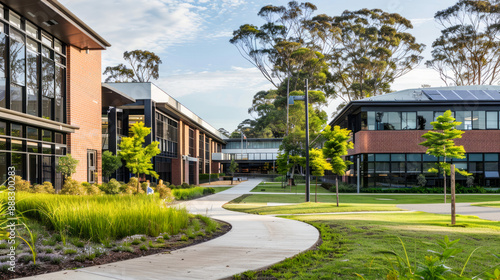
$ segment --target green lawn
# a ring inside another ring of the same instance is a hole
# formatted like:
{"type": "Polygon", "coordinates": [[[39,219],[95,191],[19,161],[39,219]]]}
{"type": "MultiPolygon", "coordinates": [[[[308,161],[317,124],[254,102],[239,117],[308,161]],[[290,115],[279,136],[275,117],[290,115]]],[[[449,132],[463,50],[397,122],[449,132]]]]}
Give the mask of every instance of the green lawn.
{"type": "Polygon", "coordinates": [[[240,203],[242,204],[234,203],[235,204],[229,203],[224,206],[224,208],[229,210],[245,212],[249,213],[266,215],[271,214],[296,214],[319,213],[342,212],[380,211],[401,211],[403,210],[392,205],[380,204],[340,204],[338,208],[334,203],[318,203],[310,202],[308,203],[304,203],[291,205],[275,206],[269,206],[265,203],[240,203]]]}
{"type": "MultiPolygon", "coordinates": [[[[286,186],[283,189],[281,183],[276,183],[262,182],[253,189],[252,188],[251,192],[261,192],[284,193],[305,193],[305,184],[298,184],[295,186],[286,186]]],[[[318,194],[319,193],[331,193],[329,190],[322,188],[319,183],[317,189],[318,194]]],[[[314,182],[311,182],[310,187],[311,193],[315,193],[316,186],[314,182]]]]}
{"type": "MultiPolygon", "coordinates": [[[[340,194],[340,203],[355,203],[378,204],[407,204],[430,203],[443,203],[443,195],[390,195],[382,194],[366,195],[362,194],[358,195],[354,194],[340,194]]],[[[305,195],[285,194],[254,194],[250,195],[245,195],[242,200],[237,202],[246,203],[265,203],[269,202],[278,203],[301,203],[305,201],[305,195]]],[[[477,202],[500,202],[500,195],[494,194],[489,195],[456,195],[456,202],[468,202],[472,203],[477,202]]],[[[336,195],[317,195],[317,202],[332,203],[336,201],[336,195]]],[[[310,197],[310,201],[315,201],[315,196],[313,191],[310,197]]],[[[452,201],[448,195],[447,202],[452,201]]]]}
{"type": "Polygon", "coordinates": [[[473,204],[473,206],[489,207],[493,207],[498,208],[496,207],[500,208],[500,202],[496,203],[492,202],[493,203],[481,203],[473,204]]]}
{"type": "Polygon", "coordinates": [[[221,192],[226,190],[232,188],[232,186],[227,186],[229,187],[212,187],[215,189],[215,193],[221,192]]]}
{"type": "MultiPolygon", "coordinates": [[[[460,239],[459,243],[454,246],[465,250],[445,263],[459,274],[470,252],[479,247],[469,262],[463,274],[468,277],[473,277],[485,271],[493,273],[495,265],[500,264],[500,259],[493,255],[500,256],[500,223],[482,220],[475,217],[461,216],[456,217],[459,227],[449,227],[449,216],[416,212],[418,213],[366,214],[290,216],[290,218],[295,219],[312,224],[320,230],[323,242],[318,248],[298,255],[275,265],[261,272],[247,272],[238,276],[244,279],[358,279],[355,273],[361,274],[366,279],[385,279],[389,269],[389,262],[394,259],[390,255],[382,254],[382,251],[393,250],[404,257],[404,252],[398,238],[402,238],[407,249],[409,261],[413,265],[415,261],[423,262],[424,256],[433,254],[428,250],[441,252],[441,248],[435,244],[437,240],[442,240],[446,234],[451,239],[460,239]]],[[[450,274],[445,279],[453,279],[450,274]]],[[[486,279],[484,274],[479,278],[486,279]]]]}

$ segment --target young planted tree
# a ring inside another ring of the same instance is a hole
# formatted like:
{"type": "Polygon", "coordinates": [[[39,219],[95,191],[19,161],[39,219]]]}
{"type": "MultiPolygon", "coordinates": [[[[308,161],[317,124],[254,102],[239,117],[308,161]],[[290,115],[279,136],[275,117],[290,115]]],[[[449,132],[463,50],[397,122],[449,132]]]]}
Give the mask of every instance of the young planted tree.
{"type": "MultiPolygon", "coordinates": [[[[461,159],[465,158],[465,151],[464,147],[455,145],[454,140],[461,138],[464,131],[456,129],[457,126],[461,124],[461,122],[456,122],[454,118],[451,116],[452,112],[448,110],[442,115],[437,117],[436,121],[430,123],[434,128],[421,136],[427,140],[419,144],[428,148],[426,152],[427,154],[432,155],[441,160],[438,164],[439,169],[442,171],[444,182],[444,201],[446,204],[446,178],[450,173],[450,164],[446,162],[448,158],[452,158],[461,159]]],[[[465,171],[456,169],[457,172],[465,176],[470,175],[465,171]]],[[[435,169],[431,169],[430,172],[439,172],[435,169]]]]}
{"type": "Polygon", "coordinates": [[[233,184],[234,174],[238,169],[238,163],[233,159],[232,158],[230,165],[228,169],[232,176],[231,179],[231,184],[233,184]]]}
{"type": "Polygon", "coordinates": [[[108,178],[118,169],[122,166],[122,162],[120,157],[117,155],[113,155],[113,153],[109,151],[105,151],[102,155],[102,171],[105,177],[108,178]]]}
{"type": "Polygon", "coordinates": [[[309,155],[310,164],[311,172],[312,175],[315,176],[315,202],[317,202],[317,186],[318,186],[317,182],[318,176],[324,176],[325,170],[332,170],[332,166],[328,163],[324,156],[323,152],[319,149],[314,148],[310,150],[309,155]]]}
{"type": "Polygon", "coordinates": [[[68,155],[59,158],[58,163],[56,170],[56,171],[61,173],[66,177],[71,177],[72,174],[76,173],[76,168],[79,162],[77,159],[72,158],[71,154],[66,154],[68,155]]]}
{"type": "Polygon", "coordinates": [[[354,147],[353,143],[349,141],[350,137],[351,131],[347,129],[343,129],[336,125],[332,131],[331,126],[327,126],[322,134],[326,141],[323,147],[323,153],[326,158],[330,158],[331,170],[336,176],[336,190],[337,208],[339,205],[338,181],[338,177],[344,175],[348,165],[353,163],[341,157],[348,154],[348,149],[352,149],[354,147]]]}
{"type": "MultiPolygon", "coordinates": [[[[152,128],[145,127],[143,122],[137,122],[130,128],[130,132],[134,135],[131,137],[123,137],[121,142],[119,145],[120,150],[119,155],[126,163],[126,167],[134,174],[136,174],[139,179],[142,174],[150,175],[156,178],[160,177],[153,169],[153,164],[151,161],[152,157],[153,157],[160,153],[160,149],[158,148],[159,142],[155,141],[148,145],[144,146],[146,136],[150,134],[152,128]]],[[[140,183],[137,179],[137,193],[139,193],[140,183]]]]}
{"type": "Polygon", "coordinates": [[[135,50],[133,51],[126,51],[123,56],[130,66],[130,68],[123,64],[120,64],[113,67],[107,66],[103,74],[108,76],[104,82],[149,82],[153,79],[159,79],[159,66],[162,62],[159,56],[152,52],[145,50],[135,50]]]}

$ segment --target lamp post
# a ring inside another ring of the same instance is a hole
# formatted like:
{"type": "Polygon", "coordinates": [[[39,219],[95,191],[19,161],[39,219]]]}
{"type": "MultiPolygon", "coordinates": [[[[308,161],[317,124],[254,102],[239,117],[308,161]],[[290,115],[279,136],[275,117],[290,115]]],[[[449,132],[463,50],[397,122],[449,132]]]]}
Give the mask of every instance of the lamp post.
{"type": "Polygon", "coordinates": [[[306,132],[306,194],[305,201],[308,202],[310,201],[310,185],[309,164],[309,127],[308,106],[308,81],[306,78],[305,83],[305,96],[291,96],[290,95],[288,104],[293,105],[295,100],[300,101],[305,101],[305,112],[306,132]]]}

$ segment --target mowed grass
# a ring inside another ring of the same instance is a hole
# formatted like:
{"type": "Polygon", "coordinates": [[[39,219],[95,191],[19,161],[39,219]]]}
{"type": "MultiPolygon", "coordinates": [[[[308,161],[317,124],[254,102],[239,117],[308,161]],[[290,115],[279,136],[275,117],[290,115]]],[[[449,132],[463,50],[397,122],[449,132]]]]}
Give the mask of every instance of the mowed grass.
{"type": "MultiPolygon", "coordinates": [[[[315,250],[307,251],[273,266],[261,272],[247,272],[242,275],[242,279],[358,279],[355,273],[362,275],[366,279],[387,279],[391,257],[380,252],[393,250],[404,257],[404,252],[398,238],[402,238],[407,249],[409,261],[413,264],[424,261],[424,257],[432,254],[429,250],[440,252],[441,248],[436,244],[436,240],[442,240],[446,234],[451,240],[460,239],[459,243],[455,246],[464,250],[446,263],[455,271],[459,273],[469,254],[475,249],[479,247],[469,262],[463,275],[473,277],[486,271],[492,273],[496,265],[500,263],[500,259],[493,255],[500,255],[500,222],[487,221],[468,216],[457,216],[458,227],[450,227],[450,216],[418,212],[413,213],[327,215],[290,216],[290,218],[309,223],[320,229],[323,243],[315,250]]],[[[484,274],[479,278],[486,279],[484,274]]],[[[454,279],[448,275],[446,279],[454,279]]]]}
{"type": "MultiPolygon", "coordinates": [[[[251,192],[260,192],[283,193],[305,193],[305,184],[298,184],[295,186],[285,186],[285,188],[282,187],[281,183],[274,183],[262,182],[253,189],[252,188],[251,192]]],[[[323,188],[318,183],[317,189],[317,193],[332,193],[328,190],[323,188]]],[[[311,181],[310,188],[311,193],[315,193],[316,191],[316,186],[314,182],[312,182],[311,181]]]]}
{"type": "Polygon", "coordinates": [[[188,226],[191,216],[186,210],[167,207],[163,201],[158,196],[138,195],[133,196],[125,195],[81,196],[44,194],[35,194],[19,192],[16,195],[16,208],[28,218],[32,218],[57,231],[63,236],[69,235],[100,242],[117,239],[136,234],[146,234],[152,236],[157,236],[161,233],[176,234],[188,226]]]}
{"type": "Polygon", "coordinates": [[[500,208],[500,202],[493,202],[489,203],[489,202],[487,203],[480,203],[472,204],[473,206],[490,207],[500,208]]]}
{"type": "Polygon", "coordinates": [[[299,214],[322,213],[349,212],[372,211],[401,211],[403,210],[392,205],[380,204],[340,204],[338,208],[335,203],[318,203],[310,202],[308,203],[304,203],[291,205],[275,206],[269,206],[265,203],[229,203],[224,205],[223,207],[228,210],[244,212],[255,214],[269,215],[270,214],[299,214]]]}
{"type": "Polygon", "coordinates": [[[212,187],[215,189],[215,193],[218,193],[226,190],[232,188],[232,186],[228,186],[230,187],[212,187]]]}
{"type": "MultiPolygon", "coordinates": [[[[410,194],[406,195],[368,194],[340,194],[340,203],[383,204],[410,204],[433,203],[444,203],[444,195],[414,195],[410,194]]],[[[276,203],[300,203],[305,202],[305,195],[285,194],[252,194],[244,197],[239,203],[265,203],[269,202],[276,203]]],[[[456,195],[456,203],[466,202],[470,203],[481,202],[491,202],[500,203],[500,195],[494,194],[489,195],[456,195]]],[[[334,193],[333,195],[317,195],[317,202],[332,203],[336,202],[336,197],[334,193]]],[[[313,191],[310,196],[310,201],[315,201],[315,196],[313,191]]],[[[451,199],[448,194],[447,201],[450,204],[451,199]]]]}

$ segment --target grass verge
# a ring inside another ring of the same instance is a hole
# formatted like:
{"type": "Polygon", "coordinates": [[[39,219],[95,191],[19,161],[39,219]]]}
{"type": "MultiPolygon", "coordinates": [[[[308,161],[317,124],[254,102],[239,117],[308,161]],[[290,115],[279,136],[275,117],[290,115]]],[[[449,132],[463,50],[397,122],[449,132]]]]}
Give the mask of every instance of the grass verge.
{"type": "MultiPolygon", "coordinates": [[[[457,216],[458,227],[449,226],[449,216],[416,212],[418,213],[366,214],[289,216],[290,218],[310,223],[320,230],[323,242],[317,249],[302,253],[260,272],[246,272],[233,278],[238,279],[358,279],[355,273],[362,275],[366,279],[386,279],[390,268],[389,262],[393,257],[380,252],[392,250],[404,255],[398,236],[405,242],[410,262],[423,261],[425,256],[433,254],[428,250],[437,251],[441,249],[434,243],[447,235],[452,239],[461,239],[457,247],[464,250],[446,264],[459,273],[470,252],[479,247],[469,262],[463,274],[468,277],[473,277],[477,275],[484,279],[485,275],[480,273],[487,272],[493,273],[494,268],[500,260],[493,255],[500,255],[500,245],[497,241],[500,237],[500,223],[478,219],[477,217],[457,216]]],[[[449,275],[448,279],[454,279],[449,275]]]]}
{"type": "MultiPolygon", "coordinates": [[[[305,184],[298,184],[295,186],[285,186],[285,188],[282,187],[281,183],[274,183],[262,182],[253,189],[252,188],[251,192],[262,192],[285,193],[305,193],[305,184]]],[[[331,193],[329,190],[322,188],[319,183],[317,189],[317,193],[331,193]]],[[[311,182],[310,188],[312,193],[314,194],[316,189],[314,182],[311,182]]]]}
{"type": "Polygon", "coordinates": [[[310,202],[308,203],[304,203],[291,205],[275,206],[269,206],[265,203],[244,203],[240,204],[236,203],[229,203],[224,205],[224,209],[249,213],[266,215],[271,214],[302,214],[313,213],[348,212],[375,211],[401,211],[401,209],[394,206],[395,205],[375,204],[340,204],[338,208],[336,204],[328,203],[314,203],[310,202]]]}
{"type": "MultiPolygon", "coordinates": [[[[378,195],[352,194],[340,194],[340,204],[346,203],[387,204],[409,204],[432,203],[443,203],[443,195],[390,195],[382,194],[378,195]]],[[[278,203],[300,203],[305,201],[305,196],[303,195],[288,194],[284,195],[278,194],[251,194],[253,195],[246,196],[239,202],[244,203],[265,203],[269,202],[278,203]]],[[[492,195],[456,195],[456,203],[466,202],[470,203],[481,202],[493,202],[497,203],[500,199],[500,195],[490,194],[492,195]]],[[[318,202],[331,203],[336,201],[336,195],[318,195],[317,198],[318,202]]],[[[316,200],[313,192],[310,197],[311,202],[312,201],[316,200]]],[[[448,203],[452,200],[448,195],[447,201],[448,203]]]]}

